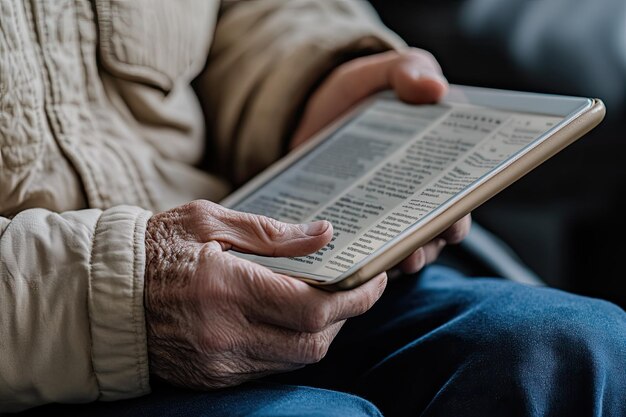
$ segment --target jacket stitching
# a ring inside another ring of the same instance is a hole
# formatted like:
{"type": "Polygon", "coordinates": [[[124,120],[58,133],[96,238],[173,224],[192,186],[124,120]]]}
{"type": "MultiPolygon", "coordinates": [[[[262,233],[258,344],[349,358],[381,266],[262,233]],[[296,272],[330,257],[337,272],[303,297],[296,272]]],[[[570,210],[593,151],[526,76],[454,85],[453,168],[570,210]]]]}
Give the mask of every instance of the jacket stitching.
{"type": "MultiPolygon", "coordinates": [[[[79,166],[83,166],[86,172],[90,177],[90,182],[93,186],[94,191],[98,194],[99,201],[103,203],[105,199],[101,192],[101,190],[96,179],[97,175],[89,158],[86,157],[79,146],[70,147],[71,140],[63,131],[63,126],[70,126],[71,122],[66,117],[65,112],[58,110],[61,100],[56,96],[52,109],[56,116],[58,125],[57,125],[59,136],[63,139],[59,141],[63,143],[62,147],[67,149],[68,152],[75,153],[77,157],[75,163],[79,166]]],[[[61,87],[59,83],[59,78],[55,75],[54,77],[50,72],[50,77],[57,95],[61,91],[61,87]]],[[[73,15],[73,20],[76,26],[76,33],[79,33],[78,26],[78,17],[76,14],[76,6],[72,7],[73,15]]],[[[49,39],[47,24],[43,27],[46,32],[46,39],[49,39]]]]}
{"type": "MultiPolygon", "coordinates": [[[[138,313],[142,306],[139,302],[139,295],[137,295],[137,285],[140,269],[145,266],[141,264],[137,255],[138,251],[141,250],[139,242],[143,241],[144,236],[141,235],[140,225],[142,225],[145,219],[150,214],[145,211],[135,218],[133,241],[134,257],[134,276],[132,290],[133,309],[132,310],[132,319],[135,329],[135,337],[136,341],[135,345],[137,374],[139,387],[142,391],[146,391],[147,388],[145,384],[144,371],[147,370],[148,363],[143,363],[140,359],[143,355],[140,351],[141,347],[146,346],[146,356],[147,354],[147,336],[145,328],[145,318],[143,323],[140,322],[138,313]]],[[[145,280],[144,282],[144,292],[145,290],[145,280]]],[[[141,296],[143,299],[143,292],[141,296]]]]}
{"type": "MultiPolygon", "coordinates": [[[[44,84],[46,100],[44,100],[44,111],[47,116],[52,135],[55,138],[59,148],[79,173],[78,177],[82,183],[90,205],[100,206],[103,200],[103,197],[95,180],[95,173],[84,154],[78,148],[72,149],[67,138],[63,132],[62,124],[66,122],[57,110],[56,95],[60,90],[57,77],[52,75],[47,48],[45,43],[49,38],[48,26],[41,15],[39,18],[34,20],[44,36],[39,42],[39,54],[42,67],[45,68],[44,84]]],[[[43,9],[47,3],[40,3],[40,7],[43,9]]]]}
{"type": "Polygon", "coordinates": [[[135,77],[143,79],[150,78],[150,75],[158,77],[157,85],[165,92],[171,90],[173,86],[173,81],[168,74],[151,66],[128,62],[120,58],[111,46],[110,39],[114,30],[113,10],[110,0],[96,0],[97,19],[99,28],[100,44],[104,66],[115,74],[120,72],[118,68],[134,74],[135,77]]]}
{"type": "MultiPolygon", "coordinates": [[[[23,145],[19,144],[12,146],[4,146],[0,147],[0,152],[9,149],[15,148],[19,149],[23,146],[35,146],[40,148],[43,143],[43,139],[38,140],[30,134],[29,137],[30,141],[28,141],[23,145]]],[[[0,157],[0,165],[3,169],[6,168],[11,171],[15,171],[27,165],[31,164],[33,160],[28,161],[17,165],[2,165],[2,161],[0,157]]],[[[12,8],[10,15],[16,28],[20,27],[18,15],[14,7],[14,3],[9,2],[7,6],[12,8]]],[[[34,126],[41,139],[45,136],[43,126],[39,114],[37,114],[36,121],[34,126]]],[[[27,51],[24,41],[22,32],[18,30],[16,37],[20,51],[27,51]]],[[[21,68],[27,68],[28,64],[24,54],[17,54],[22,64],[21,68]]],[[[24,3],[24,11],[27,16],[26,21],[28,22],[32,22],[31,15],[29,8],[24,3]]],[[[31,86],[34,91],[34,89],[31,81],[27,81],[31,86]]],[[[36,105],[33,112],[38,113],[36,105]]],[[[33,56],[37,56],[36,52],[33,56]]],[[[36,75],[42,75],[41,73],[36,75]]]]}
{"type": "MultiPolygon", "coordinates": [[[[119,150],[119,146],[106,140],[102,140],[102,144],[110,149],[117,157],[126,173],[127,178],[133,178],[126,182],[127,186],[134,188],[139,195],[139,199],[138,203],[145,206],[147,203],[150,207],[154,207],[154,202],[148,190],[147,185],[142,176],[137,174],[132,165],[125,156],[125,152],[119,150]],[[140,183],[140,187],[134,185],[140,183]]],[[[79,51],[83,68],[84,78],[85,82],[88,82],[89,69],[86,64],[87,60],[84,50],[84,35],[78,27],[77,32],[79,40],[79,51]]],[[[94,116],[91,106],[88,106],[89,110],[85,114],[89,116],[90,121],[96,125],[100,123],[97,117],[94,116]]],[[[87,96],[87,103],[93,102],[87,96]]],[[[99,129],[94,129],[99,133],[102,131],[99,129]]],[[[95,34],[99,37],[99,32],[95,34]]],[[[98,52],[94,49],[94,54],[98,52]]],[[[106,205],[110,204],[110,201],[106,203],[106,205]]]]}
{"type": "Polygon", "coordinates": [[[94,226],[91,240],[91,245],[88,266],[88,280],[87,285],[88,289],[87,304],[87,308],[86,308],[89,326],[90,338],[91,343],[90,346],[91,367],[97,387],[99,395],[97,396],[101,397],[102,391],[98,374],[95,368],[94,351],[94,338],[92,322],[91,306],[91,302],[93,294],[92,280],[93,278],[93,261],[94,251],[96,244],[96,237],[100,224],[101,219],[104,213],[101,213],[94,226]]]}

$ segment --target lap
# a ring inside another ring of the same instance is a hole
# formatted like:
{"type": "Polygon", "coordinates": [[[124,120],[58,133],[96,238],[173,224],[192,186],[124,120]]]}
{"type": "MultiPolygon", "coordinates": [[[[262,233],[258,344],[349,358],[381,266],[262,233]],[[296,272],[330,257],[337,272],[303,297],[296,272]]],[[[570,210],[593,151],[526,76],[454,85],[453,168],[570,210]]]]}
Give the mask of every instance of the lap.
{"type": "Polygon", "coordinates": [[[282,380],[353,392],[373,402],[387,415],[419,415],[430,409],[433,415],[514,415],[514,408],[521,415],[535,415],[527,409],[534,409],[537,415],[574,415],[582,409],[590,410],[584,415],[595,415],[595,410],[604,408],[615,415],[626,412],[622,396],[626,388],[626,374],[620,371],[626,363],[626,313],[608,302],[578,296],[553,289],[522,286],[505,280],[467,278],[448,268],[430,267],[418,277],[404,277],[390,285],[387,292],[369,313],[347,322],[323,362],[277,378],[282,380]]]}
{"type": "Polygon", "coordinates": [[[231,417],[239,416],[256,417],[378,417],[382,415],[374,405],[360,397],[350,394],[311,387],[257,381],[233,388],[207,392],[198,392],[161,385],[153,386],[153,393],[147,396],[128,400],[106,403],[102,402],[83,405],[60,405],[46,406],[26,414],[34,416],[54,415],[96,417],[100,416],[133,417],[174,416],[231,417]]]}
{"type": "Polygon", "coordinates": [[[253,416],[380,415],[377,406],[386,416],[403,415],[572,415],[584,409],[586,415],[595,415],[598,408],[619,415],[626,412],[621,397],[626,387],[626,377],[618,371],[626,364],[626,316],[622,310],[608,303],[568,294],[557,290],[532,288],[494,279],[468,279],[448,268],[430,267],[418,276],[401,278],[390,284],[382,299],[365,315],[348,321],[332,345],[326,358],[319,363],[299,371],[272,377],[231,389],[201,393],[159,386],[151,396],[110,404],[95,404],[79,407],[61,407],[64,415],[249,415],[253,416]]]}

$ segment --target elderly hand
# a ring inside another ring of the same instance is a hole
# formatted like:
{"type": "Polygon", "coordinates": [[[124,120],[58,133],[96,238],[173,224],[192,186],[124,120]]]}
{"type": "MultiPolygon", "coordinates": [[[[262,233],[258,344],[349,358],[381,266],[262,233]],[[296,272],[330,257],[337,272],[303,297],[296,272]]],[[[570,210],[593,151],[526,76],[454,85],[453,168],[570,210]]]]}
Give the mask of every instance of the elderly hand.
{"type": "Polygon", "coordinates": [[[329,242],[332,236],[332,226],[324,221],[303,225],[281,223],[266,217],[233,211],[206,201],[197,201],[156,215],[149,220],[146,236],[146,272],[145,303],[151,373],[174,384],[200,389],[206,389],[232,386],[263,375],[295,369],[323,358],[331,342],[347,318],[362,314],[372,306],[384,291],[386,279],[385,273],[352,291],[331,293],[316,289],[301,281],[275,273],[260,265],[236,257],[227,251],[234,250],[268,256],[299,256],[315,252],[329,242]]]}
{"type": "MultiPolygon", "coordinates": [[[[352,60],[336,68],[315,92],[307,104],[301,121],[290,144],[291,150],[303,143],[314,134],[343,114],[360,101],[377,92],[392,88],[401,100],[415,104],[432,103],[437,101],[447,92],[448,84],[442,73],[440,66],[431,54],[423,50],[411,48],[403,52],[391,51],[372,55],[352,60]]],[[[404,273],[414,273],[435,260],[446,244],[459,243],[469,232],[471,222],[469,214],[455,224],[440,236],[416,251],[398,266],[404,273]]]]}

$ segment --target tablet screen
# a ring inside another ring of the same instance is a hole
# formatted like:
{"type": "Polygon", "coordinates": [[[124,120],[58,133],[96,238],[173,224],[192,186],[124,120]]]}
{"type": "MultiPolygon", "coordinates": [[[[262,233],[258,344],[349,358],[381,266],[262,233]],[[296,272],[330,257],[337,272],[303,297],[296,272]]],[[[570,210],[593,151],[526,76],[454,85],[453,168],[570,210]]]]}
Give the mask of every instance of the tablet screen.
{"type": "Polygon", "coordinates": [[[323,219],[331,222],[334,228],[333,241],[316,253],[298,258],[275,258],[237,254],[281,272],[325,282],[332,281],[349,271],[410,227],[416,226],[436,210],[522,151],[565,118],[560,116],[504,111],[486,107],[446,102],[434,105],[410,105],[402,103],[390,96],[381,96],[349,120],[316,147],[235,204],[234,209],[268,216],[282,221],[296,223],[323,219]]]}

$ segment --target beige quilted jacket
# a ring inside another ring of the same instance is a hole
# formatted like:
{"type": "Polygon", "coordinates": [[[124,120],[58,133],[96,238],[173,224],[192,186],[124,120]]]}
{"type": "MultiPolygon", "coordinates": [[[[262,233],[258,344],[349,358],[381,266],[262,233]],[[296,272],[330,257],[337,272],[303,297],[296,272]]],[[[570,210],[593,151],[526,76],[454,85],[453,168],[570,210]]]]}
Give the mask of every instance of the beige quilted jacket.
{"type": "Polygon", "coordinates": [[[382,26],[368,7],[354,0],[264,0],[224,3],[206,0],[0,0],[0,411],[14,411],[50,402],[83,402],[121,399],[146,394],[150,389],[143,306],[144,230],[151,211],[166,209],[197,198],[217,200],[229,192],[226,183],[209,174],[209,170],[240,182],[278,157],[308,94],[327,72],[347,58],[403,45],[400,40],[382,26]]]}

